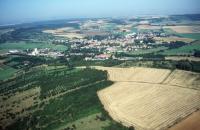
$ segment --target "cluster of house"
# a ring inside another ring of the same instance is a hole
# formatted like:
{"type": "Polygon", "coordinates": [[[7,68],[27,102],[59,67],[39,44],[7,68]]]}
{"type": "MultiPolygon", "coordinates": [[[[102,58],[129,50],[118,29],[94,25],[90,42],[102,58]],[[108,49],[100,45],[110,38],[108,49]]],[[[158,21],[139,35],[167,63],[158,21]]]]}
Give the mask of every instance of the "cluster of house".
{"type": "Polygon", "coordinates": [[[69,44],[72,51],[70,51],[69,55],[66,55],[62,52],[47,48],[43,49],[39,49],[35,48],[36,49],[25,51],[11,50],[10,49],[9,54],[21,54],[33,56],[41,56],[57,58],[57,57],[70,56],[83,56],[84,54],[86,61],[91,60],[106,60],[110,58],[114,53],[129,52],[138,51],[142,49],[148,49],[152,48],[152,39],[155,37],[161,36],[163,34],[156,32],[146,32],[142,33],[131,33],[127,34],[124,36],[118,37],[116,38],[112,36],[108,36],[108,37],[101,40],[87,39],[78,39],[62,40],[64,39],[53,41],[57,44],[69,44]]]}
{"type": "Polygon", "coordinates": [[[62,57],[65,55],[59,51],[51,50],[48,48],[43,49],[39,49],[35,48],[32,52],[27,55],[38,56],[44,56],[56,58],[57,57],[62,57]]]}
{"type": "Polygon", "coordinates": [[[61,57],[65,56],[62,52],[49,49],[50,48],[40,49],[35,48],[32,50],[28,50],[24,51],[18,50],[9,50],[8,54],[22,55],[37,56],[54,57],[53,58],[61,57]]]}
{"type": "Polygon", "coordinates": [[[126,52],[137,51],[141,49],[148,49],[152,48],[152,44],[150,43],[154,37],[159,36],[160,36],[160,33],[155,32],[149,32],[147,33],[130,33],[120,38],[115,38],[109,37],[102,40],[97,40],[89,39],[91,40],[85,39],[76,39],[72,40],[69,42],[72,50],[76,50],[74,51],[78,53],[70,53],[73,55],[82,55],[84,54],[82,53],[87,53],[87,57],[85,57],[85,59],[86,61],[91,60],[106,60],[110,58],[111,54],[115,53],[116,52],[126,52]],[[83,50],[90,50],[89,52],[85,51],[83,52],[83,50]],[[96,51],[96,55],[95,53],[94,51],[96,51]]]}

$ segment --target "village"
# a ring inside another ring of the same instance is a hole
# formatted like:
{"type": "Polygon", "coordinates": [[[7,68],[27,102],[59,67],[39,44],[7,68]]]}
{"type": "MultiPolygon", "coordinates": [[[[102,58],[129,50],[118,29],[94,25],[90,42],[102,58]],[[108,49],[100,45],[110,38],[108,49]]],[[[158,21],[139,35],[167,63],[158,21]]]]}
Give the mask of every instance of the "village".
{"type": "Polygon", "coordinates": [[[50,48],[40,49],[36,48],[27,50],[16,50],[18,49],[12,50],[8,50],[10,51],[6,54],[20,54],[32,56],[40,56],[57,58],[60,57],[81,56],[85,56],[85,61],[92,60],[106,60],[110,58],[116,59],[117,58],[112,55],[116,53],[129,52],[136,51],[136,52],[140,50],[151,49],[153,44],[155,44],[154,37],[162,36],[164,35],[159,33],[155,32],[149,32],[147,33],[130,33],[124,36],[120,36],[119,38],[115,38],[114,36],[109,36],[106,38],[101,40],[89,39],[80,39],[60,40],[54,40],[53,43],[56,44],[69,44],[71,49],[69,53],[62,52],[57,50],[49,49],[50,48]]]}

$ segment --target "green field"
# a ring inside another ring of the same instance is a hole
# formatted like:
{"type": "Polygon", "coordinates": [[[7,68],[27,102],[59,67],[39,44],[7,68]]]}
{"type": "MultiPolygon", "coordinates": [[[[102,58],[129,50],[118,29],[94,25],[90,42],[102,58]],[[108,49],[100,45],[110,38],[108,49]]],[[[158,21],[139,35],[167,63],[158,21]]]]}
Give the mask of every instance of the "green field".
{"type": "MultiPolygon", "coordinates": [[[[11,86],[8,84],[4,84],[4,88],[0,93],[2,93],[6,91],[22,87],[22,86],[26,86],[27,83],[34,83],[35,84],[25,89],[28,89],[35,86],[40,86],[41,88],[41,93],[40,97],[43,99],[49,97],[50,95],[54,95],[57,93],[66,91],[81,86],[97,82],[97,81],[106,79],[106,73],[102,71],[86,69],[74,69],[70,70],[66,67],[63,67],[54,69],[50,69],[42,67],[43,68],[34,69],[31,71],[26,72],[25,75],[21,75],[19,76],[15,79],[16,83],[15,84],[11,86]]],[[[12,74],[14,73],[13,69],[9,68],[6,70],[9,71],[11,75],[12,74]]],[[[3,73],[2,76],[4,76],[5,77],[3,73]]]]}
{"type": "Polygon", "coordinates": [[[135,33],[139,32],[138,31],[138,29],[134,27],[133,27],[131,31],[135,33]]]}
{"type": "Polygon", "coordinates": [[[163,28],[165,34],[166,33],[168,35],[174,34],[178,34],[176,32],[169,28],[163,28]]]}
{"type": "Polygon", "coordinates": [[[57,130],[61,130],[68,127],[68,128],[72,128],[73,124],[74,125],[76,126],[76,130],[102,130],[103,127],[105,127],[109,126],[109,123],[111,123],[110,120],[102,120],[102,122],[99,118],[98,120],[97,117],[101,117],[102,114],[100,113],[95,113],[97,114],[93,114],[86,117],[81,118],[81,119],[75,121],[62,126],[57,130]]]}
{"type": "Polygon", "coordinates": [[[192,55],[193,54],[195,50],[200,50],[200,42],[198,41],[189,45],[183,46],[179,48],[167,50],[164,50],[164,52],[160,52],[157,54],[168,55],[192,55]]]}
{"type": "Polygon", "coordinates": [[[12,49],[24,50],[29,49],[39,48],[40,49],[49,48],[54,50],[63,51],[67,50],[67,46],[61,45],[57,45],[49,43],[28,43],[21,41],[23,42],[8,43],[6,43],[0,44],[0,52],[5,52],[12,49]]]}
{"type": "Polygon", "coordinates": [[[108,31],[112,30],[116,28],[116,24],[114,23],[108,23],[102,26],[102,28],[106,30],[107,31],[108,31]]]}
{"type": "Polygon", "coordinates": [[[17,73],[17,70],[11,67],[7,66],[3,65],[5,66],[1,66],[0,69],[0,80],[5,80],[12,77],[15,73],[16,71],[17,73]]]}
{"type": "Polygon", "coordinates": [[[186,34],[177,34],[182,37],[189,38],[197,40],[200,40],[200,33],[190,33],[186,34]]]}
{"type": "Polygon", "coordinates": [[[178,33],[174,31],[173,30],[168,28],[164,28],[164,32],[169,35],[175,34],[175,35],[186,38],[195,39],[196,40],[200,40],[200,33],[178,33]]]}

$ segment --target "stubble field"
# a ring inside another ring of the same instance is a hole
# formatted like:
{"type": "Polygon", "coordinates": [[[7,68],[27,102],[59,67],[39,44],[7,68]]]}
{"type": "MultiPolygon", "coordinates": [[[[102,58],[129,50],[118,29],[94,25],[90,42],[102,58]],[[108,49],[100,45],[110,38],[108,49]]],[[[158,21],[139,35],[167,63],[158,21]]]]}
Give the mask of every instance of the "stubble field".
{"type": "Polygon", "coordinates": [[[115,82],[113,85],[98,92],[98,96],[104,107],[112,118],[126,126],[134,126],[136,130],[160,130],[167,129],[176,124],[200,108],[200,93],[199,89],[200,87],[199,80],[200,74],[196,73],[189,72],[177,70],[174,71],[162,69],[142,68],[117,68],[95,67],[99,69],[107,70],[109,75],[109,79],[115,82]]]}
{"type": "Polygon", "coordinates": [[[168,28],[173,30],[174,31],[178,33],[200,33],[200,26],[166,26],[163,28],[168,28]]]}

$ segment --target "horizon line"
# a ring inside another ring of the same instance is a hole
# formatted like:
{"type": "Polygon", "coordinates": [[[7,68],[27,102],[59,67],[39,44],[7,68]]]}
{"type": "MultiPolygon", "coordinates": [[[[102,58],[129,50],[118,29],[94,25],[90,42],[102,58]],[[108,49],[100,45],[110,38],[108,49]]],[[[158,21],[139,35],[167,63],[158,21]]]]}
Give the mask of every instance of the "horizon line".
{"type": "Polygon", "coordinates": [[[51,19],[37,20],[30,21],[28,22],[29,21],[25,22],[18,22],[14,23],[2,24],[0,22],[0,27],[13,26],[25,24],[39,23],[42,22],[54,21],[69,20],[85,19],[107,19],[105,18],[117,19],[124,18],[122,19],[127,18],[133,18],[137,17],[135,18],[146,17],[152,17],[156,16],[159,17],[157,16],[161,17],[172,16],[177,16],[175,15],[179,16],[184,15],[182,16],[187,15],[200,15],[200,13],[185,13],[183,14],[141,14],[130,16],[115,16],[99,17],[78,17],[62,18],[55,19],[49,18],[51,19]]]}

